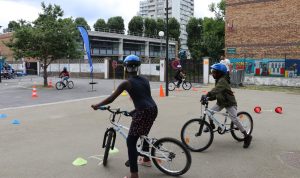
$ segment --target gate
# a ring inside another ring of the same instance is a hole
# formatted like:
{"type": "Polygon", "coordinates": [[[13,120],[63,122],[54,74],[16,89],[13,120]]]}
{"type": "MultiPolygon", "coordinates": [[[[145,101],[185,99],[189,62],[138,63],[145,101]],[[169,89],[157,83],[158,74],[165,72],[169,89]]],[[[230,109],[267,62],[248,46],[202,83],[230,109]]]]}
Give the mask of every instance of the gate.
{"type": "Polygon", "coordinates": [[[174,60],[170,61],[169,62],[169,76],[168,74],[169,81],[173,81],[175,80],[174,78],[176,70],[177,63],[180,63],[184,72],[186,75],[186,80],[192,83],[203,83],[203,61],[201,60],[178,60],[178,62],[174,60]]]}

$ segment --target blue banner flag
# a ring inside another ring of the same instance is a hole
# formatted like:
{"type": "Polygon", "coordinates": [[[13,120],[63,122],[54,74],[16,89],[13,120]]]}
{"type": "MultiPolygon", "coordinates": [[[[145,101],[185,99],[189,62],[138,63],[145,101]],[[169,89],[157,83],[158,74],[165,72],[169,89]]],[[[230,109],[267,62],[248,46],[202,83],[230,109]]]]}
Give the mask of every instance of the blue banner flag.
{"type": "Polygon", "coordinates": [[[83,26],[79,26],[77,27],[81,34],[84,44],[86,52],[88,59],[88,61],[90,65],[90,70],[92,74],[93,71],[93,67],[91,55],[90,50],[90,46],[89,41],[88,34],[86,30],[83,26]]]}

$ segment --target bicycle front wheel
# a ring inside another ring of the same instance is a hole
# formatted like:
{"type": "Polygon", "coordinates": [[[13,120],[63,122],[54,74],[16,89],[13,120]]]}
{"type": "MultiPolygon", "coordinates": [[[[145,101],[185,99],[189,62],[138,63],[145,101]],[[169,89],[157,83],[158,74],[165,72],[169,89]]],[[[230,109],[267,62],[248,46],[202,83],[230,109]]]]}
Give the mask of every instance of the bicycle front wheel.
{"type": "MultiPolygon", "coordinates": [[[[246,112],[239,112],[237,115],[237,117],[239,121],[246,131],[247,134],[251,134],[253,130],[253,120],[250,114],[246,112]]],[[[231,130],[231,134],[235,140],[240,141],[238,142],[244,141],[244,136],[238,128],[232,121],[230,126],[231,130]]]]}
{"type": "Polygon", "coordinates": [[[64,87],[62,82],[57,82],[56,85],[55,85],[57,90],[62,90],[63,88],[64,87]]]}
{"type": "Polygon", "coordinates": [[[186,147],[192,151],[199,152],[206,150],[212,143],[214,137],[213,130],[207,122],[201,119],[192,119],[185,123],[181,131],[181,138],[182,142],[186,147]]]}
{"type": "Polygon", "coordinates": [[[168,90],[171,91],[175,90],[175,88],[176,86],[174,82],[170,82],[168,85],[168,90]]]}
{"type": "Polygon", "coordinates": [[[68,81],[68,88],[71,89],[75,86],[74,85],[73,81],[68,81]]]}
{"type": "Polygon", "coordinates": [[[105,166],[107,165],[107,161],[109,153],[109,151],[111,147],[111,145],[113,133],[112,131],[109,131],[108,134],[105,146],[105,150],[103,158],[103,165],[105,166]]]}
{"type": "Polygon", "coordinates": [[[164,173],[171,176],[177,176],[182,175],[187,172],[190,168],[192,162],[190,153],[184,145],[179,141],[173,138],[164,138],[157,140],[151,150],[152,161],[157,168],[164,173]]]}
{"type": "Polygon", "coordinates": [[[183,89],[185,90],[189,90],[192,86],[192,84],[190,82],[186,81],[185,80],[182,84],[183,89]]]}

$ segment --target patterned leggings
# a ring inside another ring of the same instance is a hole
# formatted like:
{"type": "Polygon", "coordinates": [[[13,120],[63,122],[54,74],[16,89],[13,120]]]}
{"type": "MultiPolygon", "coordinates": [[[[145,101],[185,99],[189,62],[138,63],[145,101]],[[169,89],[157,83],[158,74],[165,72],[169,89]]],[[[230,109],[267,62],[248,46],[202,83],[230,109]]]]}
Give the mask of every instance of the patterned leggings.
{"type": "MultiPolygon", "coordinates": [[[[136,147],[137,141],[141,135],[148,135],[153,124],[157,116],[157,108],[156,106],[154,107],[148,108],[141,110],[136,110],[132,115],[132,120],[127,139],[128,154],[130,167],[130,172],[134,173],[138,171],[138,167],[137,163],[138,153],[136,147]]],[[[149,146],[147,142],[144,142],[143,147],[143,151],[149,151],[149,146]]]]}

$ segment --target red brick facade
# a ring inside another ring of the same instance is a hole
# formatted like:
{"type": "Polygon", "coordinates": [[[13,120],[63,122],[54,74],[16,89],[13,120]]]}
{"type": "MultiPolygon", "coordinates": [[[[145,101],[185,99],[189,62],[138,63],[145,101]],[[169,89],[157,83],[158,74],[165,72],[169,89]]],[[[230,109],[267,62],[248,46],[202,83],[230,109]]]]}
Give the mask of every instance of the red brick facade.
{"type": "Polygon", "coordinates": [[[235,58],[248,57],[256,59],[263,58],[283,58],[287,56],[289,58],[300,59],[300,0],[226,0],[226,33],[225,37],[226,55],[227,58],[235,58]],[[237,54],[229,54],[230,52],[237,54]]]}

